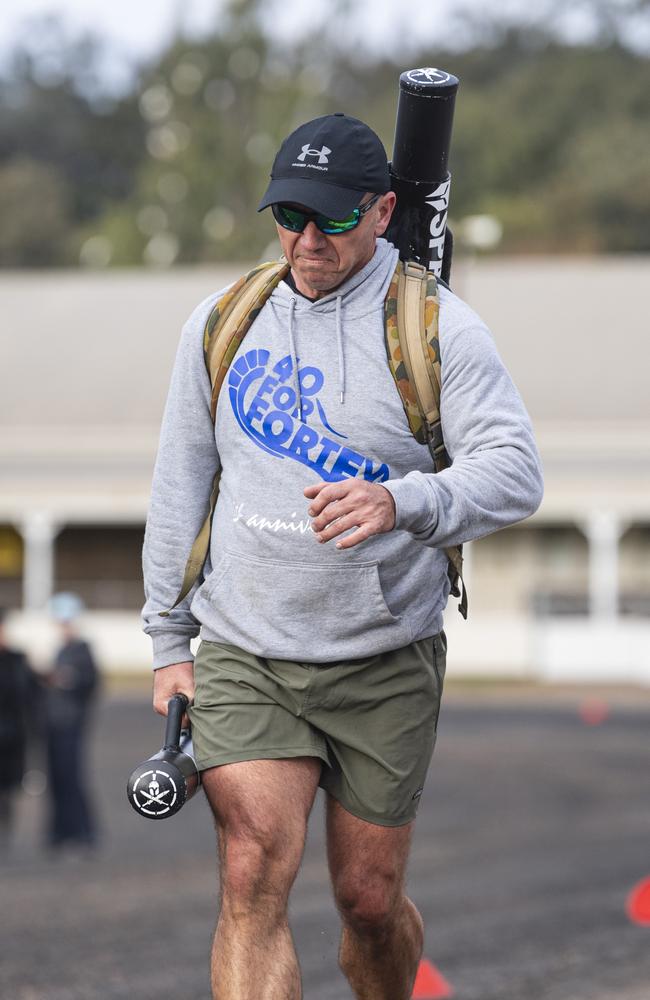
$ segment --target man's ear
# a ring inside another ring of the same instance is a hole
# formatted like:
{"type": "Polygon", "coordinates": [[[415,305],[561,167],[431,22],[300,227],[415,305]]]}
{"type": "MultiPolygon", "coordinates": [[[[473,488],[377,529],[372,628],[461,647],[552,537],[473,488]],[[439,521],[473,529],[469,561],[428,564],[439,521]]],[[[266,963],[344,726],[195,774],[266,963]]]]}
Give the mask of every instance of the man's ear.
{"type": "Polygon", "coordinates": [[[379,212],[378,219],[375,225],[375,236],[382,236],[387,229],[396,204],[396,195],[392,190],[381,197],[378,203],[378,208],[379,212]]]}

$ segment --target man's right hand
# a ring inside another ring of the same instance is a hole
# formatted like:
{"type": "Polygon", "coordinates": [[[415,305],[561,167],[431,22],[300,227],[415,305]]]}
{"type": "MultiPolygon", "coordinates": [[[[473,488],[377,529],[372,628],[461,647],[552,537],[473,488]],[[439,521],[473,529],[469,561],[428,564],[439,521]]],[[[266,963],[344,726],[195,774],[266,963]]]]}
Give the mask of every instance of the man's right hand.
{"type": "MultiPolygon", "coordinates": [[[[163,716],[167,715],[169,699],[175,694],[180,693],[186,695],[191,704],[194,696],[194,666],[192,661],[174,664],[154,670],[153,689],[153,706],[155,711],[163,716]]],[[[183,728],[187,727],[189,723],[185,714],[182,722],[183,728]]]]}

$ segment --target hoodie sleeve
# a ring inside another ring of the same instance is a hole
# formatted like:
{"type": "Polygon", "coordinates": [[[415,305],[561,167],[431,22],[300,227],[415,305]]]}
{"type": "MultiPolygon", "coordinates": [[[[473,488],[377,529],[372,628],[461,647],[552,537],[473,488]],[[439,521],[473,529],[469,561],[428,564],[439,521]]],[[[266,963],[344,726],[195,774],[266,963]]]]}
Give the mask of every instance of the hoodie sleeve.
{"type": "Polygon", "coordinates": [[[540,505],[543,493],[541,465],[529,417],[519,394],[498,354],[490,332],[474,312],[453,296],[445,296],[441,304],[441,323],[440,336],[442,380],[440,407],[444,440],[452,466],[436,475],[414,471],[401,478],[384,484],[393,495],[396,507],[396,528],[406,530],[423,543],[438,548],[446,548],[476,539],[530,516],[540,505]]]}
{"type": "Polygon", "coordinates": [[[202,302],[184,326],[177,353],[162,423],[143,549],[143,571],[146,602],[142,614],[145,631],[153,640],[154,669],[180,662],[191,661],[190,639],[198,635],[200,626],[190,611],[191,601],[202,580],[198,581],[184,600],[168,617],[160,617],[160,612],[170,609],[180,591],[191,547],[206,516],[214,476],[219,467],[214,428],[210,412],[211,388],[203,353],[203,330],[209,312],[221,293],[202,302]]]}

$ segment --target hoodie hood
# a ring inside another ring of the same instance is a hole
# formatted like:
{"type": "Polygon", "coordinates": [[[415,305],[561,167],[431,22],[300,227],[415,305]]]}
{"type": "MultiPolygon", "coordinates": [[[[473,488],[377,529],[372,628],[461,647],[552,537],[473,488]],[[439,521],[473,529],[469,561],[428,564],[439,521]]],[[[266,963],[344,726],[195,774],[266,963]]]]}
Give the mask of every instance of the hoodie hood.
{"type": "Polygon", "coordinates": [[[346,309],[355,309],[355,315],[363,315],[371,308],[376,307],[376,295],[380,293],[387,279],[389,284],[397,262],[398,252],[393,244],[382,238],[376,240],[375,253],[362,269],[352,275],[336,289],[314,301],[295,293],[291,286],[284,281],[280,282],[273,294],[275,300],[288,303],[291,297],[298,298],[301,310],[328,313],[335,309],[336,300],[340,298],[344,303],[346,309]]]}
{"type": "Polygon", "coordinates": [[[366,265],[329,294],[313,301],[299,294],[285,281],[281,282],[275,290],[272,297],[274,305],[281,311],[287,309],[287,337],[293,372],[293,386],[297,401],[299,419],[302,419],[303,401],[298,369],[295,332],[297,320],[303,315],[328,317],[334,311],[336,335],[338,367],[338,391],[339,403],[343,406],[345,398],[346,378],[345,347],[343,326],[344,321],[361,319],[376,308],[378,300],[382,302],[387,292],[397,262],[398,252],[393,245],[382,239],[378,239],[374,255],[366,265]]]}

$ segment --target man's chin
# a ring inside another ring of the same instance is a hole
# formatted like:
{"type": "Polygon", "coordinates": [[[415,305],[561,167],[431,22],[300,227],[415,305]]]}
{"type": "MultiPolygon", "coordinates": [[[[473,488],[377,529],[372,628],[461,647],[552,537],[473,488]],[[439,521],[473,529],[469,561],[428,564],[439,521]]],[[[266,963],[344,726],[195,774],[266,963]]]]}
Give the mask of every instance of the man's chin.
{"type": "Polygon", "coordinates": [[[298,269],[298,275],[304,283],[315,289],[320,291],[327,290],[334,288],[340,283],[340,277],[333,264],[328,267],[324,264],[318,264],[313,266],[303,265],[298,269]]]}
{"type": "Polygon", "coordinates": [[[336,272],[336,264],[330,260],[322,260],[307,261],[301,260],[298,266],[299,271],[316,275],[336,272]]]}

